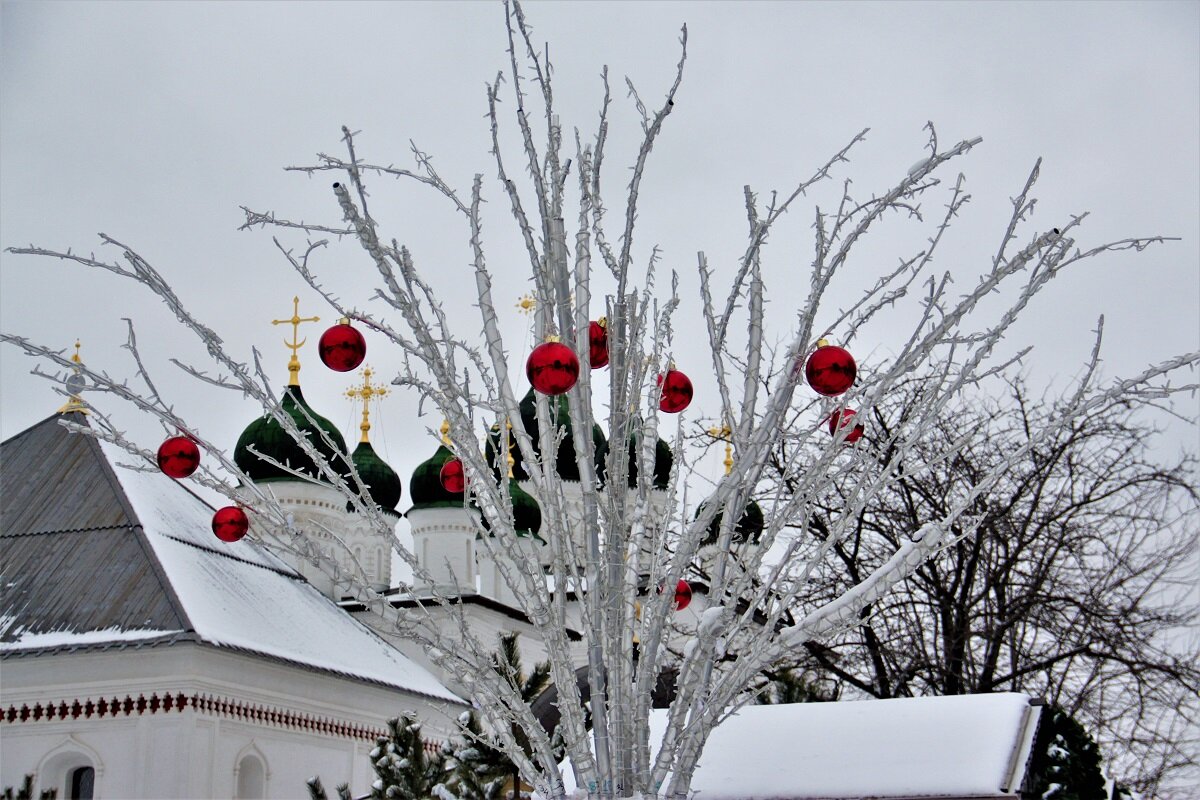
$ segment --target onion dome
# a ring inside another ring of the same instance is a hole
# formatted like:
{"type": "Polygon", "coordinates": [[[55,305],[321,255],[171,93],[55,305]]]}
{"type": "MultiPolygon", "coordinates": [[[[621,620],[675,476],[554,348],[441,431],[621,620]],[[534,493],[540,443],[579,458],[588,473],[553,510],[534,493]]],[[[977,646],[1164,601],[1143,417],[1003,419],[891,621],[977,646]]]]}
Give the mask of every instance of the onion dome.
{"type": "MultiPolygon", "coordinates": [[[[532,495],[522,489],[520,484],[513,480],[509,480],[509,498],[512,502],[512,527],[520,537],[532,536],[544,545],[547,541],[537,534],[541,527],[541,507],[532,495]]],[[[484,514],[480,519],[480,523],[485,530],[492,530],[492,525],[484,514]]],[[[477,534],[474,539],[480,539],[477,534]]]]}
{"type": "Polygon", "coordinates": [[[396,513],[396,507],[402,497],[402,482],[397,474],[374,450],[369,441],[361,441],[351,456],[352,462],[368,492],[370,498],[385,511],[396,513]]]}
{"type": "Polygon", "coordinates": [[[542,515],[537,501],[529,494],[523,490],[517,482],[514,480],[509,482],[509,487],[514,517],[514,528],[518,536],[531,536],[541,539],[538,535],[542,522],[542,515]]]}
{"type": "MultiPolygon", "coordinates": [[[[653,488],[664,490],[668,487],[671,472],[673,465],[673,454],[667,442],[660,437],[656,442],[652,480],[653,488]]],[[[629,437],[628,484],[630,488],[636,487],[638,479],[638,469],[640,441],[640,434],[636,433],[629,437]]]]}
{"type": "MultiPolygon", "coordinates": [[[[320,472],[309,456],[273,416],[265,414],[245,428],[235,445],[234,462],[254,483],[276,480],[299,480],[296,476],[279,468],[250,451],[251,446],[257,452],[308,476],[320,480],[320,472]]],[[[349,476],[345,441],[335,426],[308,406],[298,385],[290,385],[285,390],[280,402],[283,410],[322,457],[341,475],[349,476]]]]}
{"type": "MultiPolygon", "coordinates": [[[[758,543],[765,525],[765,521],[762,508],[752,499],[745,508],[741,517],[733,529],[731,540],[734,544],[740,544],[748,541],[758,543]]],[[[710,524],[701,545],[715,545],[719,537],[724,512],[718,512],[710,524]]],[[[697,518],[703,513],[708,501],[704,501],[700,506],[697,512],[697,518]]]]}
{"type": "MultiPolygon", "coordinates": [[[[390,392],[386,387],[372,384],[371,377],[374,373],[370,367],[362,369],[363,384],[348,389],[345,395],[352,400],[361,401],[363,405],[360,427],[361,435],[360,441],[351,457],[352,462],[368,492],[370,499],[386,511],[394,513],[402,494],[402,483],[395,471],[377,455],[369,441],[370,420],[368,411],[372,398],[385,396],[390,392]]],[[[348,504],[348,511],[354,507],[348,504]]]]}
{"type": "MultiPolygon", "coordinates": [[[[569,409],[567,398],[561,395],[556,398],[548,398],[551,405],[552,418],[551,424],[563,429],[563,437],[558,449],[555,467],[561,479],[578,482],[580,478],[572,434],[570,430],[569,409]]],[[[520,402],[521,421],[532,441],[535,451],[539,451],[539,433],[536,412],[536,398],[532,388],[520,402]]],[[[592,430],[596,475],[600,484],[604,483],[606,470],[605,466],[608,450],[607,440],[600,426],[594,423],[592,430]]],[[[513,438],[510,443],[510,452],[514,460],[512,475],[518,480],[527,480],[529,475],[522,462],[520,452],[513,438]]],[[[498,472],[496,461],[499,445],[499,431],[494,427],[488,436],[485,453],[488,460],[498,472]]]]}
{"type": "Polygon", "coordinates": [[[413,503],[412,510],[435,508],[462,508],[464,504],[464,493],[450,493],[445,489],[439,476],[443,465],[454,457],[446,445],[442,444],[431,457],[416,468],[410,480],[410,496],[413,503]]]}
{"type": "MultiPolygon", "coordinates": [[[[509,484],[510,499],[512,504],[514,519],[514,528],[517,536],[522,538],[531,536],[541,542],[545,541],[539,534],[542,521],[542,515],[536,499],[521,488],[516,479],[510,479],[509,484]]],[[[481,519],[483,529],[490,531],[491,525],[485,514],[481,519]]]]}

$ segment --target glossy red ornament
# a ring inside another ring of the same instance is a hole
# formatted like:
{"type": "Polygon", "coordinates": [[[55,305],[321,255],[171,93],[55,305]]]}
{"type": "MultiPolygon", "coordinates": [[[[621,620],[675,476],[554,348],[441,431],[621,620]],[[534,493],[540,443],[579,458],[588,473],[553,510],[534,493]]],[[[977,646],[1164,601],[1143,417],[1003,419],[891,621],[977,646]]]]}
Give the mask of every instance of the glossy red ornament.
{"type": "Polygon", "coordinates": [[[841,411],[836,411],[829,417],[828,425],[831,436],[836,436],[839,429],[853,428],[846,435],[844,441],[851,444],[857,441],[863,436],[865,429],[863,425],[853,423],[853,417],[857,416],[853,409],[845,409],[841,411]]]}
{"type": "Polygon", "coordinates": [[[852,356],[843,348],[831,345],[824,345],[817,348],[810,356],[805,367],[805,379],[815,392],[825,396],[834,396],[844,393],[852,386],[856,375],[856,364],[852,356]]]}
{"type": "Polygon", "coordinates": [[[157,452],[157,463],[161,471],[168,476],[175,479],[183,479],[194,473],[200,464],[200,452],[196,443],[189,437],[182,435],[167,438],[160,446],[157,452]]]}
{"type": "Polygon", "coordinates": [[[692,599],[692,590],[687,580],[680,579],[677,584],[674,596],[674,610],[680,611],[686,608],[690,603],[692,599]]]}
{"type": "Polygon", "coordinates": [[[248,530],[249,521],[245,512],[239,506],[228,506],[220,509],[215,513],[212,519],[212,528],[215,535],[224,542],[235,542],[244,537],[248,530]]]}
{"type": "Polygon", "coordinates": [[[340,372],[348,372],[358,367],[364,361],[366,353],[366,342],[361,333],[347,322],[342,322],[327,329],[322,335],[318,344],[318,353],[323,363],[330,369],[340,372]]]}
{"type": "Polygon", "coordinates": [[[602,368],[608,365],[609,361],[607,334],[606,322],[602,321],[590,321],[589,326],[589,342],[590,364],[592,369],[602,368]]]}
{"type": "Polygon", "coordinates": [[[660,410],[667,413],[679,413],[688,407],[693,397],[693,387],[689,378],[683,372],[673,369],[669,369],[664,376],[660,374],[657,379],[658,383],[661,387],[660,410]]]}
{"type": "Polygon", "coordinates": [[[560,395],[565,393],[577,382],[580,369],[579,359],[569,347],[561,342],[551,341],[539,345],[533,349],[527,360],[526,370],[528,379],[535,390],[545,395],[560,395]]]}
{"type": "Polygon", "coordinates": [[[444,463],[439,472],[439,479],[444,489],[448,492],[455,494],[461,493],[465,490],[466,478],[461,460],[453,458],[444,463]]]}

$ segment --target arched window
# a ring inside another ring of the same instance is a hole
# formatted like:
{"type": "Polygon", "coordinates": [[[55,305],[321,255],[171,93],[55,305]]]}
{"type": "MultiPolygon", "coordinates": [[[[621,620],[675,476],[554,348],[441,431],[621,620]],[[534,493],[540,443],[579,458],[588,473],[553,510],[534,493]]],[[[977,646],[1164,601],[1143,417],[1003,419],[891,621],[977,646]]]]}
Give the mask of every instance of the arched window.
{"type": "Polygon", "coordinates": [[[261,760],[253,754],[248,754],[240,760],[237,769],[237,786],[236,799],[241,800],[260,800],[265,797],[265,788],[266,778],[264,766],[261,760]]]}
{"type": "Polygon", "coordinates": [[[68,774],[67,787],[67,800],[92,800],[94,795],[95,771],[92,766],[81,766],[71,770],[68,774]]]}
{"type": "Polygon", "coordinates": [[[49,751],[37,767],[36,772],[45,789],[53,787],[57,797],[67,800],[90,800],[97,795],[97,784],[103,774],[104,766],[98,754],[89,746],[72,735],[66,735],[58,746],[49,751]]]}

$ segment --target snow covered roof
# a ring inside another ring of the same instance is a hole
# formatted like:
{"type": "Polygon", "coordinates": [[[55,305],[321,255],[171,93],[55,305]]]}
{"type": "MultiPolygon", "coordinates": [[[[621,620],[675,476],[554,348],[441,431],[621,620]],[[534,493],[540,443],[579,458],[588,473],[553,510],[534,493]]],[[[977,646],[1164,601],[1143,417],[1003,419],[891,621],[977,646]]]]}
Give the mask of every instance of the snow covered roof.
{"type": "MultiPolygon", "coordinates": [[[[1026,773],[1040,710],[1031,696],[1015,693],[743,707],[713,730],[691,785],[703,800],[806,800],[842,798],[997,798],[1018,796],[1026,773]]],[[[667,712],[652,712],[651,742],[661,739],[667,712]]]]}
{"type": "MultiPolygon", "coordinates": [[[[1020,693],[991,694],[882,700],[745,706],[713,729],[690,785],[696,800],[976,800],[1019,797],[1027,774],[1042,702],[1020,693]]],[[[665,729],[668,710],[651,711],[650,748],[655,751],[665,729]]],[[[570,768],[564,771],[568,790],[575,789],[570,768]]]]}
{"type": "Polygon", "coordinates": [[[54,416],[5,442],[0,460],[5,510],[0,532],[3,560],[0,564],[0,652],[5,656],[49,647],[112,646],[116,643],[172,642],[187,638],[450,701],[462,702],[426,670],[404,656],[324,596],[265,548],[248,538],[230,545],[213,537],[210,525],[213,509],[179,483],[157,473],[139,472],[117,465],[129,460],[122,452],[85,436],[69,434],[54,416]]]}

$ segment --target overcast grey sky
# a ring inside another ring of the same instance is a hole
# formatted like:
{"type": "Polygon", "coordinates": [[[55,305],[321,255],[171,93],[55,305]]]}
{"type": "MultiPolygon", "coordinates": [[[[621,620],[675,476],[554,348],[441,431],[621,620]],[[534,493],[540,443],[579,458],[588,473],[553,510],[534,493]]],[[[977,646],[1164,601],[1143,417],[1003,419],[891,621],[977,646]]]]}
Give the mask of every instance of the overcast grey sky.
{"type": "MultiPolygon", "coordinates": [[[[974,198],[936,267],[953,272],[965,291],[996,251],[1009,208],[1036,158],[1044,156],[1035,226],[1043,230],[1089,210],[1080,244],[1159,233],[1183,238],[1145,253],[1108,256],[1062,278],[1034,304],[1005,347],[1037,346],[1025,369],[1036,382],[1064,386],[1088,354],[1097,315],[1107,314],[1105,371],[1114,377],[1200,345],[1200,3],[540,3],[525,6],[538,38],[549,41],[562,121],[590,138],[597,116],[600,66],[609,64],[615,89],[614,126],[637,132],[621,80],[629,75],[647,102],[656,103],[672,78],[680,24],[689,24],[689,60],[682,90],[647,172],[636,245],[643,261],[655,243],[684,280],[683,330],[696,318],[694,253],[702,249],[724,277],[746,242],[742,187],[787,191],[866,126],[873,130],[838,176],[852,178],[858,196],[886,190],[923,154],[925,121],[935,122],[943,143],[981,135],[985,142],[958,165],[974,198]]],[[[484,86],[506,63],[502,6],[491,3],[3,3],[0,12],[0,245],[99,250],[99,230],[132,246],[153,263],[240,359],[258,345],[282,386],[287,354],[269,320],[289,315],[293,293],[324,321],[307,332],[313,344],[332,316],[288,269],[266,232],[238,232],[241,204],[288,218],[336,222],[339,216],[327,181],[281,170],[339,150],[341,124],[362,132],[358,146],[370,160],[409,165],[409,139],[434,156],[445,179],[466,192],[476,171],[486,175],[488,257],[502,298],[525,292],[527,271],[490,161],[484,86]]],[[[132,375],[121,317],[132,317],[167,394],[205,436],[231,447],[242,427],[260,412],[248,402],[177,377],[163,359],[171,353],[201,362],[203,354],[144,288],[58,262],[5,254],[0,259],[0,329],[61,348],[82,337],[88,364],[132,375]]],[[[477,324],[463,286],[469,255],[461,223],[443,200],[414,186],[375,181],[375,213],[435,280],[466,334],[477,324]]],[[[810,261],[812,202],[834,203],[840,180],[795,208],[768,247],[771,312],[778,337],[787,334],[794,288],[810,261]]],[[[0,349],[0,435],[7,437],[50,414],[62,402],[15,349],[0,349]]],[[[391,397],[375,430],[376,445],[404,476],[436,446],[423,430],[440,419],[415,419],[414,397],[391,397]]],[[[305,395],[353,441],[356,414],[341,395],[350,381],[321,367],[311,344],[302,354],[305,395]]],[[[831,309],[912,248],[914,231],[896,225],[871,240],[834,296],[831,309]]],[[[360,251],[347,244],[330,249],[316,266],[345,297],[365,304],[371,275],[360,251]]],[[[678,359],[699,385],[693,418],[716,410],[704,352],[680,341],[678,359]]],[[[610,189],[624,184],[633,133],[614,138],[608,159],[610,189]]],[[[860,361],[889,350],[885,332],[860,344],[860,361]]],[[[505,323],[515,361],[526,346],[516,317],[505,323]]],[[[376,346],[367,361],[394,375],[395,356],[376,346]]],[[[127,423],[150,447],[160,435],[135,417],[127,423]]],[[[1197,433],[1180,425],[1173,435],[1194,448],[1197,433]]]]}

